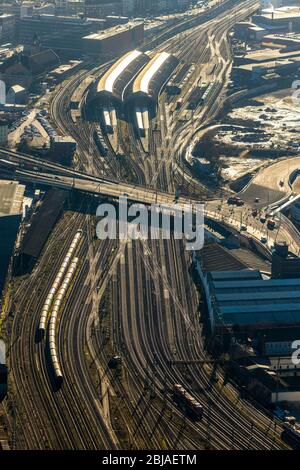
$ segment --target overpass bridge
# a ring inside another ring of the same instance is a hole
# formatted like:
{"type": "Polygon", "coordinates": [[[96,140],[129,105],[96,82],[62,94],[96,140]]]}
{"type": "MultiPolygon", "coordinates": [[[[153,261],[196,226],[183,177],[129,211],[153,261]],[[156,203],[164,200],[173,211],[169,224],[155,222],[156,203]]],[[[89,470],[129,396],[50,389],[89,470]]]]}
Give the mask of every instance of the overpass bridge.
{"type": "Polygon", "coordinates": [[[67,175],[56,175],[49,173],[36,172],[19,168],[17,168],[11,176],[23,182],[32,183],[68,190],[76,190],[88,194],[98,196],[104,196],[116,200],[121,197],[127,197],[128,201],[135,203],[148,205],[155,204],[171,209],[175,203],[178,209],[184,210],[184,206],[188,204],[193,207],[194,212],[196,209],[196,204],[200,204],[204,201],[186,197],[180,197],[175,199],[175,195],[165,192],[137,185],[131,185],[126,183],[106,180],[88,175],[86,179],[75,175],[71,177],[67,175]]]}
{"type": "MultiPolygon", "coordinates": [[[[221,222],[239,233],[241,225],[241,220],[248,215],[252,207],[246,204],[243,208],[239,208],[235,214],[230,213],[230,207],[221,203],[219,199],[214,199],[202,201],[187,197],[180,197],[176,200],[173,194],[144,187],[93,176],[49,162],[42,161],[35,158],[10,152],[15,158],[8,160],[6,166],[0,162],[1,167],[6,168],[7,177],[30,183],[34,183],[51,187],[77,191],[96,196],[103,196],[115,200],[122,196],[126,196],[128,201],[147,205],[158,204],[167,209],[173,209],[175,201],[177,208],[183,211],[187,203],[192,207],[192,211],[196,212],[196,204],[205,203],[205,218],[221,222]],[[49,172],[38,170],[43,167],[49,172]],[[14,160],[13,168],[9,165],[14,160]],[[220,204],[223,209],[220,211],[220,204]]],[[[283,216],[277,231],[268,233],[268,244],[269,250],[276,239],[285,241],[290,245],[290,250],[297,255],[300,253],[300,234],[293,224],[283,216]]],[[[247,231],[244,235],[256,238],[260,242],[261,237],[265,236],[266,228],[262,226],[258,218],[253,218],[247,225],[247,231]]]]}

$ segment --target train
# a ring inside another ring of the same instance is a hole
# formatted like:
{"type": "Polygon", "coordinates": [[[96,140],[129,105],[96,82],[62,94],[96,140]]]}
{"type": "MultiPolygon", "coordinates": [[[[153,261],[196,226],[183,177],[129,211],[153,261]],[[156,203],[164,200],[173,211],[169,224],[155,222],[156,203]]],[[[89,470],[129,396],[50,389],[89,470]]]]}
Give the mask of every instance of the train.
{"type": "Polygon", "coordinates": [[[300,429],[299,425],[295,424],[285,423],[284,422],[283,427],[282,438],[287,437],[297,448],[298,450],[300,447],[300,429]]]}
{"type": "Polygon", "coordinates": [[[211,96],[215,89],[217,85],[217,81],[215,80],[213,80],[209,85],[205,91],[202,96],[201,103],[202,104],[206,104],[208,100],[211,96]]]}
{"type": "Polygon", "coordinates": [[[182,385],[178,384],[174,384],[173,389],[173,398],[186,413],[193,419],[198,421],[202,419],[203,413],[203,408],[201,404],[194,398],[191,395],[182,385]]]}
{"type": "Polygon", "coordinates": [[[17,163],[9,161],[9,160],[4,159],[0,159],[0,167],[4,167],[5,169],[9,171],[13,171],[13,172],[17,169],[19,165],[17,163]]]}
{"type": "Polygon", "coordinates": [[[56,344],[56,326],[59,313],[62,304],[65,299],[68,290],[73,279],[79,262],[79,258],[74,258],[69,268],[61,286],[59,290],[52,309],[49,325],[49,347],[52,365],[56,381],[59,384],[61,384],[63,380],[63,376],[59,359],[56,344]]]}
{"type": "Polygon", "coordinates": [[[135,114],[136,126],[139,137],[144,138],[146,137],[146,132],[149,128],[149,115],[148,108],[146,107],[137,107],[135,111],[135,114]]]}
{"type": "Polygon", "coordinates": [[[94,139],[97,146],[102,156],[107,156],[109,150],[104,138],[100,130],[95,130],[94,133],[94,139]]]}
{"type": "Polygon", "coordinates": [[[79,244],[82,234],[82,230],[78,230],[75,235],[66,256],[63,261],[53,283],[44,303],[39,324],[39,330],[40,338],[43,338],[45,334],[46,326],[49,313],[55,296],[58,290],[71,260],[79,244]]]}
{"type": "Polygon", "coordinates": [[[114,132],[113,126],[115,126],[115,128],[117,124],[116,121],[116,113],[115,109],[110,109],[107,107],[103,107],[103,118],[102,122],[103,128],[106,134],[113,134],[114,132]]]}

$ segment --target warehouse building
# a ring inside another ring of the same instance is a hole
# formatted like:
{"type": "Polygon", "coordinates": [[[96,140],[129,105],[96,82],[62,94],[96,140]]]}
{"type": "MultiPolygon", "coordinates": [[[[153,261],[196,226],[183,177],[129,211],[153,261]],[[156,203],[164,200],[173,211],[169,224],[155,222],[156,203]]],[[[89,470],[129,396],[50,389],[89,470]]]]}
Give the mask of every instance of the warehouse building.
{"type": "Polygon", "coordinates": [[[104,57],[108,58],[125,53],[138,46],[143,42],[144,36],[144,24],[141,22],[132,21],[134,22],[129,22],[123,25],[119,25],[105,30],[87,35],[82,38],[83,51],[88,54],[100,55],[104,57]]]}
{"type": "Polygon", "coordinates": [[[268,8],[263,10],[258,14],[252,16],[252,21],[262,27],[266,29],[272,30],[273,32],[288,31],[300,31],[300,8],[295,6],[285,6],[287,7],[273,8],[268,8]]]}
{"type": "Polygon", "coordinates": [[[289,50],[299,50],[300,48],[300,34],[298,33],[287,33],[283,34],[267,34],[264,38],[263,42],[267,45],[272,43],[272,46],[280,47],[282,49],[283,47],[288,49],[289,50]]]}
{"type": "Polygon", "coordinates": [[[206,289],[208,293],[208,300],[209,314],[212,331],[219,331],[231,329],[237,324],[241,330],[254,331],[261,328],[300,325],[300,279],[264,279],[259,271],[255,270],[242,270],[237,272],[227,271],[216,272],[216,271],[208,273],[206,279],[206,289]]]}
{"type": "Polygon", "coordinates": [[[261,41],[264,37],[265,35],[269,33],[269,30],[268,30],[249,21],[247,21],[237,22],[234,28],[234,34],[235,38],[243,41],[250,42],[257,42],[261,41]]]}
{"type": "Polygon", "coordinates": [[[47,191],[41,206],[33,217],[30,227],[24,237],[18,254],[18,259],[15,266],[21,273],[31,269],[38,258],[54,226],[62,212],[67,198],[67,192],[62,190],[52,189],[47,191]]]}
{"type": "Polygon", "coordinates": [[[272,75],[277,79],[281,77],[286,77],[298,71],[299,65],[299,60],[295,59],[278,59],[278,60],[256,64],[254,63],[242,65],[238,67],[234,67],[233,71],[233,75],[239,82],[251,84],[251,81],[256,87],[259,80],[266,79],[272,75]]]}
{"type": "Polygon", "coordinates": [[[279,60],[292,60],[296,59],[300,57],[300,51],[295,50],[275,49],[266,48],[264,49],[254,50],[248,52],[242,56],[235,57],[234,61],[234,65],[240,65],[253,64],[257,65],[270,62],[275,62],[279,60]]]}
{"type": "Polygon", "coordinates": [[[216,243],[205,244],[202,250],[194,254],[194,261],[206,295],[211,330],[215,333],[231,330],[238,325],[240,331],[245,331],[248,335],[263,329],[300,327],[300,293],[299,258],[291,259],[284,254],[289,251],[286,245],[277,244],[272,254],[272,263],[271,272],[274,277],[265,274],[267,269],[256,264],[254,260],[243,257],[237,255],[235,250],[229,250],[216,243]],[[298,269],[298,276],[292,276],[298,269]],[[252,265],[255,269],[248,269],[252,265]]]}
{"type": "Polygon", "coordinates": [[[1,235],[0,252],[0,297],[2,292],[13,252],[22,216],[22,206],[25,187],[17,182],[13,181],[0,180],[0,231],[1,235]]]}

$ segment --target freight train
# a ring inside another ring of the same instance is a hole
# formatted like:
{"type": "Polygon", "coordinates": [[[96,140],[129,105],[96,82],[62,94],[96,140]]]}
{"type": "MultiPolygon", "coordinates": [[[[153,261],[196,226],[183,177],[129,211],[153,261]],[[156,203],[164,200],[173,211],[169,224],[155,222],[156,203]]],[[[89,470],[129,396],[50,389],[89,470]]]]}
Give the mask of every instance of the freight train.
{"type": "Polygon", "coordinates": [[[198,421],[202,419],[203,413],[203,408],[201,404],[194,398],[190,394],[186,389],[179,384],[175,384],[173,387],[173,398],[184,411],[193,419],[198,421]]]}

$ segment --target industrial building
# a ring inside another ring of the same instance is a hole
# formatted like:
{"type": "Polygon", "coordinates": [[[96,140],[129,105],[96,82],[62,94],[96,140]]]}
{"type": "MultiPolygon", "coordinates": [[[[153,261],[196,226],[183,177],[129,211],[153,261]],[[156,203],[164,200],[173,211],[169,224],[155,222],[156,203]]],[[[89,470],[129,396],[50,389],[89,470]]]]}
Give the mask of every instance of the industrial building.
{"type": "Polygon", "coordinates": [[[50,157],[52,161],[59,163],[66,166],[71,166],[74,154],[75,154],[77,145],[75,140],[70,136],[56,136],[51,140],[50,147],[50,157]]]}
{"type": "Polygon", "coordinates": [[[272,78],[288,77],[290,75],[297,72],[299,68],[299,58],[295,58],[293,59],[279,59],[274,61],[259,63],[258,64],[254,63],[242,65],[238,67],[234,67],[233,72],[233,76],[240,82],[247,83],[251,85],[251,81],[256,87],[259,79],[262,80],[264,77],[268,79],[272,76],[272,78]]]}
{"type": "Polygon", "coordinates": [[[281,328],[300,326],[300,280],[299,271],[300,259],[288,257],[288,247],[284,245],[276,245],[272,255],[272,277],[266,276],[261,269],[247,269],[246,263],[236,257],[219,245],[215,244],[206,245],[195,256],[196,267],[201,279],[206,296],[209,317],[212,333],[233,331],[238,325],[239,331],[253,334],[262,329],[281,328]]]}
{"type": "Polygon", "coordinates": [[[138,46],[143,42],[144,36],[144,26],[142,22],[133,21],[125,24],[106,29],[105,30],[87,35],[82,38],[82,49],[85,53],[90,54],[101,55],[109,58],[110,57],[124,53],[138,46]]]}
{"type": "Polygon", "coordinates": [[[31,269],[38,258],[55,224],[62,212],[67,198],[67,192],[62,190],[52,189],[47,191],[41,206],[33,217],[30,227],[24,237],[18,254],[18,259],[15,266],[16,270],[20,270],[21,272],[26,271],[31,269]]]}
{"type": "Polygon", "coordinates": [[[212,330],[216,332],[224,330],[231,329],[237,324],[241,330],[254,331],[261,328],[273,328],[290,325],[300,325],[300,279],[264,279],[260,272],[256,270],[241,270],[236,272],[230,271],[215,271],[208,273],[205,280],[210,321],[212,330]]]}
{"type": "Polygon", "coordinates": [[[300,31],[300,8],[295,6],[284,6],[286,7],[274,8],[270,8],[264,9],[258,14],[252,16],[252,21],[262,27],[266,29],[272,30],[273,32],[288,31],[300,31]]]}
{"type": "Polygon", "coordinates": [[[0,296],[3,289],[9,266],[13,252],[22,216],[22,206],[25,187],[17,182],[13,181],[0,180],[0,231],[1,235],[0,252],[0,296]]]}
{"type": "Polygon", "coordinates": [[[235,24],[234,31],[234,37],[237,39],[248,42],[257,41],[261,41],[265,34],[267,34],[269,31],[262,27],[255,24],[250,21],[243,21],[235,24]]]}
{"type": "Polygon", "coordinates": [[[159,95],[177,66],[179,65],[179,61],[175,56],[165,52],[161,52],[154,55],[154,56],[137,76],[132,85],[130,100],[132,100],[138,105],[142,105],[149,104],[151,108],[156,108],[159,95]]]}
{"type": "Polygon", "coordinates": [[[300,48],[300,34],[298,33],[286,33],[284,34],[269,34],[265,35],[263,41],[266,45],[270,44],[273,46],[280,47],[280,48],[284,47],[291,50],[299,50],[300,48]]]}
{"type": "Polygon", "coordinates": [[[239,65],[243,65],[252,64],[257,65],[262,64],[269,62],[276,62],[279,60],[297,60],[300,56],[300,50],[282,50],[266,48],[265,49],[261,49],[247,52],[241,56],[236,56],[234,60],[234,65],[238,66],[239,65]]]}
{"type": "Polygon", "coordinates": [[[130,84],[142,69],[150,60],[149,56],[137,50],[129,52],[118,60],[101,78],[97,86],[97,98],[101,99],[104,102],[110,102],[112,101],[123,102],[127,91],[128,94],[130,84]]]}

